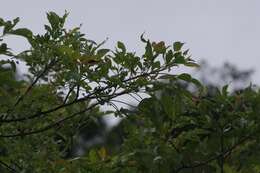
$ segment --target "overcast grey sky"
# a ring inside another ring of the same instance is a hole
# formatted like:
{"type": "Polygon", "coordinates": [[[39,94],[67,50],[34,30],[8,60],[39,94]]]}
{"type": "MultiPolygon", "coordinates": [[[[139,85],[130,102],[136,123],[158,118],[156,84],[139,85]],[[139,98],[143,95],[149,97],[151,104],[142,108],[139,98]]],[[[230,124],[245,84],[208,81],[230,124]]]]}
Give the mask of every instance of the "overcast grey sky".
{"type": "MultiPolygon", "coordinates": [[[[145,30],[145,36],[152,40],[157,41],[165,40],[169,45],[174,41],[182,41],[186,43],[186,48],[189,48],[195,60],[206,59],[212,65],[219,65],[226,61],[232,62],[242,69],[253,68],[257,71],[254,77],[254,82],[260,84],[260,70],[257,70],[260,66],[260,0],[160,0],[130,0],[126,1],[122,0],[111,0],[107,1],[95,0],[96,1],[80,0],[75,1],[49,0],[40,1],[30,0],[21,1],[13,0],[10,0],[1,2],[0,13],[0,17],[7,19],[11,19],[15,17],[21,17],[21,21],[20,26],[25,26],[31,28],[34,33],[43,32],[43,24],[46,23],[46,11],[54,11],[62,15],[66,9],[70,14],[67,27],[77,26],[83,24],[82,30],[91,39],[101,41],[108,37],[107,47],[113,48],[117,40],[123,41],[130,50],[134,50],[141,51],[139,37],[145,30]]],[[[25,42],[18,40],[12,40],[11,43],[19,50],[25,47],[25,42]]]]}

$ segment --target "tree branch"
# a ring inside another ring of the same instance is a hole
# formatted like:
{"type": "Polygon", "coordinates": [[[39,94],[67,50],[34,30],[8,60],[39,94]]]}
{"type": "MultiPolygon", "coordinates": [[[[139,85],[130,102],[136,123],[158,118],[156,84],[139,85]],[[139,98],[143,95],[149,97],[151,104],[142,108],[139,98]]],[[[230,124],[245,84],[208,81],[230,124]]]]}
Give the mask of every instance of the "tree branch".
{"type": "Polygon", "coordinates": [[[17,171],[10,166],[4,162],[0,160],[0,164],[7,168],[9,170],[14,173],[15,173],[19,172],[17,171]]]}
{"type": "MultiPolygon", "coordinates": [[[[94,92],[92,93],[91,93],[87,96],[80,98],[69,103],[66,103],[50,109],[45,111],[39,112],[27,117],[18,118],[6,119],[1,119],[0,122],[3,123],[21,122],[36,118],[41,117],[41,118],[46,116],[48,114],[54,112],[58,110],[72,105],[77,103],[87,101],[85,100],[95,99],[96,97],[96,93],[94,92]]],[[[154,73],[156,73],[160,71],[165,70],[165,68],[157,70],[147,73],[145,73],[135,76],[131,78],[125,79],[127,80],[122,81],[123,83],[131,81],[137,79],[141,77],[148,76],[154,73]]],[[[109,85],[105,87],[104,87],[100,90],[101,92],[113,87],[115,87],[115,84],[111,85],[109,85]]]]}
{"type": "Polygon", "coordinates": [[[224,152],[212,157],[205,161],[200,162],[193,165],[183,165],[175,170],[174,169],[173,173],[177,173],[183,170],[184,169],[193,169],[199,167],[204,166],[217,159],[221,157],[225,158],[232,153],[235,149],[241,145],[253,136],[255,134],[250,134],[252,135],[249,135],[243,138],[231,147],[224,152]]]}
{"type": "MultiPolygon", "coordinates": [[[[14,137],[27,136],[29,135],[41,133],[51,129],[69,120],[74,118],[75,117],[92,109],[96,106],[100,104],[101,103],[97,102],[93,104],[85,109],[82,110],[71,115],[56,122],[52,124],[48,125],[45,127],[41,128],[37,130],[34,130],[29,132],[25,132],[13,134],[9,134],[5,135],[6,134],[0,134],[0,137],[5,138],[10,138],[14,137]]],[[[109,96],[111,97],[106,99],[109,100],[118,96],[122,95],[127,94],[127,91],[123,91],[115,95],[111,96],[109,96]]]]}
{"type": "Polygon", "coordinates": [[[24,98],[30,91],[33,87],[46,72],[55,64],[55,62],[53,59],[48,65],[47,64],[43,70],[30,85],[26,90],[17,100],[14,105],[15,108],[24,98]]]}

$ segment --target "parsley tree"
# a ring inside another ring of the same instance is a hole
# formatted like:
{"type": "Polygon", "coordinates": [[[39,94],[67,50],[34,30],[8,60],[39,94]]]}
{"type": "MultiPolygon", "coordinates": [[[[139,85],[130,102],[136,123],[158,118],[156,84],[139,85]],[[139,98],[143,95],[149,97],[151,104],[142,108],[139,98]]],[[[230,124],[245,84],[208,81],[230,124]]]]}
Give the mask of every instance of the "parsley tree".
{"type": "Polygon", "coordinates": [[[238,93],[229,94],[226,86],[214,95],[208,95],[205,89],[198,80],[185,73],[178,75],[169,73],[173,68],[182,65],[194,67],[198,66],[190,57],[187,50],[182,50],[183,43],[176,42],[169,46],[162,42],[152,42],[141,36],[141,40],[145,46],[144,53],[140,56],[128,51],[122,42],[118,42],[115,50],[103,48],[104,41],[99,44],[86,38],[80,31],[79,27],[69,29],[63,28],[68,14],[59,17],[55,12],[47,13],[49,24],[44,26],[46,31],[44,34],[35,34],[27,28],[16,28],[19,18],[10,21],[0,20],[2,31],[0,47],[0,54],[6,58],[0,61],[0,139],[0,172],[65,172],[112,172],[164,172],[179,173],[192,172],[259,172],[259,120],[260,97],[259,92],[250,87],[238,93]],[[123,136],[122,144],[114,151],[108,145],[98,146],[79,158],[70,157],[68,153],[72,150],[75,141],[84,128],[87,132],[90,122],[108,113],[112,113],[124,117],[122,122],[123,136]],[[21,36],[27,39],[30,48],[15,55],[4,41],[10,35],[21,36]],[[118,109],[115,103],[120,101],[120,96],[138,96],[141,101],[135,109],[118,109]],[[20,61],[25,62],[29,71],[25,80],[17,79],[16,70],[16,64],[20,61]],[[191,91],[178,84],[180,80],[194,85],[195,90],[191,91]],[[110,105],[114,107],[115,111],[103,112],[98,109],[103,105],[110,105]],[[141,98],[138,93],[146,93],[149,97],[141,98]]]}

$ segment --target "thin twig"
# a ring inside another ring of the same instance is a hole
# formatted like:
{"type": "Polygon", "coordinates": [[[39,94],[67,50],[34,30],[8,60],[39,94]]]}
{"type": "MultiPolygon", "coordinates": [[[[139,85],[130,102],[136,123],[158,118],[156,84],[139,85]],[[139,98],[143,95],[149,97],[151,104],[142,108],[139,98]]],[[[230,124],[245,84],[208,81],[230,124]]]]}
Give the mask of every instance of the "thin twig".
{"type": "Polygon", "coordinates": [[[140,102],[140,100],[138,100],[135,96],[130,93],[129,94],[130,96],[138,102],[140,102]]]}
{"type": "Polygon", "coordinates": [[[78,115],[84,113],[89,110],[93,108],[100,103],[96,103],[94,104],[89,107],[85,109],[75,113],[70,116],[69,116],[54,123],[46,126],[46,127],[41,128],[37,130],[35,130],[28,132],[24,132],[20,133],[3,135],[1,133],[0,137],[6,138],[10,138],[15,137],[25,136],[41,133],[51,129],[63,123],[63,122],[73,118],[78,115]]]}
{"type": "Polygon", "coordinates": [[[139,100],[143,100],[143,99],[140,95],[140,94],[136,92],[132,93],[136,95],[141,99],[139,100]]]}
{"type": "MultiPolygon", "coordinates": [[[[45,111],[39,112],[30,116],[26,117],[17,118],[7,119],[1,119],[0,121],[1,123],[5,123],[20,122],[25,121],[36,118],[41,117],[41,118],[46,116],[48,114],[54,112],[58,110],[72,105],[81,102],[83,102],[90,99],[95,99],[96,97],[96,93],[94,92],[86,96],[73,101],[69,103],[63,104],[45,111]]],[[[149,76],[149,75],[157,72],[164,69],[159,69],[161,70],[156,70],[149,73],[144,73],[140,75],[129,78],[121,82],[124,82],[122,83],[128,82],[132,80],[138,79],[140,77],[149,76]]],[[[115,85],[109,85],[107,86],[102,88],[101,92],[113,87],[115,87],[115,85]]]]}
{"type": "Polygon", "coordinates": [[[253,134],[252,134],[250,135],[249,135],[243,138],[234,145],[228,149],[224,152],[212,157],[205,161],[200,162],[193,165],[183,165],[175,170],[174,169],[173,173],[177,173],[184,169],[191,169],[199,167],[206,165],[215,160],[221,157],[225,158],[233,152],[237,147],[241,145],[253,136],[253,134]]]}
{"type": "Polygon", "coordinates": [[[33,87],[44,74],[54,65],[55,61],[54,60],[52,61],[47,65],[45,67],[43,70],[30,85],[26,90],[17,100],[14,105],[15,108],[24,98],[30,91],[33,87]]]}
{"type": "Polygon", "coordinates": [[[75,86],[75,85],[71,87],[66,95],[64,100],[63,103],[63,104],[67,104],[66,103],[72,91],[74,90],[75,86]]]}
{"type": "MultiPolygon", "coordinates": [[[[82,110],[71,115],[56,122],[52,124],[48,125],[45,127],[41,128],[37,130],[35,130],[28,132],[18,133],[14,134],[10,134],[4,135],[6,134],[0,134],[0,137],[7,138],[18,137],[23,136],[27,136],[29,135],[41,133],[51,129],[69,120],[74,118],[79,115],[94,108],[95,107],[101,103],[97,102],[93,104],[85,109],[82,110]]],[[[109,96],[111,97],[106,99],[109,100],[121,95],[127,94],[127,91],[122,91],[122,92],[115,94],[117,95],[109,96]]]]}
{"type": "Polygon", "coordinates": [[[136,108],[136,106],[130,104],[123,101],[117,100],[110,100],[110,102],[116,102],[124,104],[131,107],[136,108]]]}
{"type": "Polygon", "coordinates": [[[17,171],[4,162],[0,160],[0,164],[7,168],[9,170],[14,173],[17,173],[17,171]]]}

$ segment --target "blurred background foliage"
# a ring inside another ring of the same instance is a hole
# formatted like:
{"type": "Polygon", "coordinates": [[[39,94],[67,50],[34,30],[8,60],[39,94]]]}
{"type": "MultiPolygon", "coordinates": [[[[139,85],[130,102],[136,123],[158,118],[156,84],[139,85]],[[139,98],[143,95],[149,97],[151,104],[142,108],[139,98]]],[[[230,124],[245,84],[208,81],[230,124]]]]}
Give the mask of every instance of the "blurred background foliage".
{"type": "Polygon", "coordinates": [[[63,27],[69,13],[60,16],[53,12],[48,12],[47,16],[49,23],[44,26],[46,33],[42,34],[34,34],[27,28],[16,28],[19,18],[10,21],[0,20],[0,25],[3,29],[0,39],[0,54],[5,57],[0,63],[0,172],[11,172],[38,173],[47,172],[65,172],[93,173],[103,172],[112,173],[121,172],[132,173],[139,172],[188,173],[205,172],[232,173],[236,172],[245,173],[249,172],[256,173],[260,171],[259,134],[260,128],[259,124],[260,96],[258,88],[249,82],[253,70],[240,70],[228,62],[221,67],[213,67],[204,62],[199,65],[190,57],[188,50],[182,50],[183,43],[177,41],[168,46],[164,41],[157,42],[148,40],[142,35],[140,39],[145,46],[143,55],[139,56],[132,52],[128,52],[123,42],[118,42],[114,51],[103,48],[105,41],[99,44],[86,38],[80,31],[80,26],[69,30],[63,27]],[[15,55],[3,40],[10,35],[20,36],[27,39],[32,48],[15,55]],[[25,62],[29,71],[25,79],[18,78],[16,67],[19,62],[25,62]],[[171,70],[180,65],[200,69],[192,74],[182,73],[176,74],[171,70]],[[108,115],[113,115],[119,118],[118,123],[111,125],[111,121],[106,120],[108,115]],[[124,102],[121,96],[134,97],[137,103],[124,102]],[[115,108],[105,111],[104,106],[115,108]],[[126,105],[120,108],[117,102],[126,105]]]}

